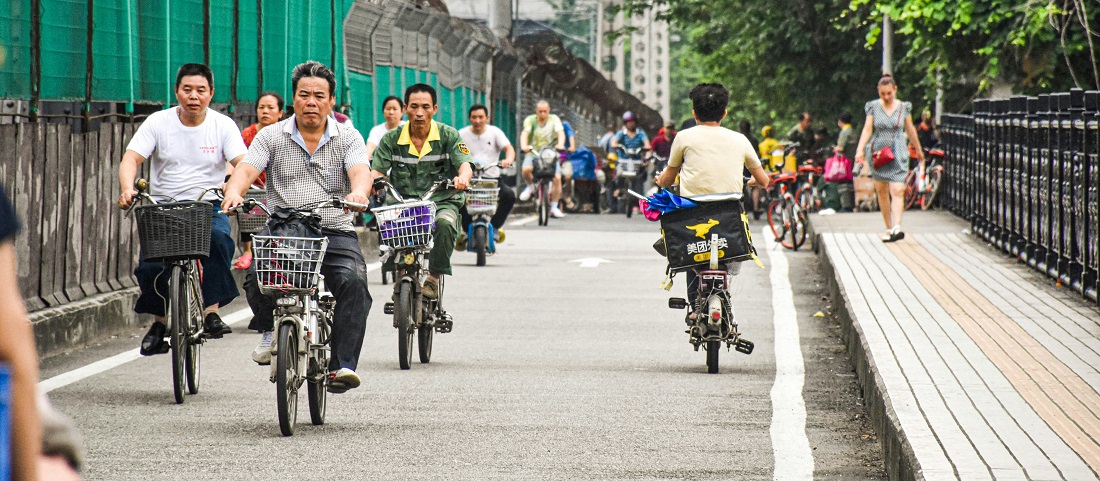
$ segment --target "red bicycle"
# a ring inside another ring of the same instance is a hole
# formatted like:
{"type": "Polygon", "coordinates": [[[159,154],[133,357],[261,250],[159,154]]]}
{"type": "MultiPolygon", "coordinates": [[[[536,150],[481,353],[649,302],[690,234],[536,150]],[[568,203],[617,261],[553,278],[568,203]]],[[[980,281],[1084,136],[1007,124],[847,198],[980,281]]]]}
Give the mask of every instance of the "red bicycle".
{"type": "Polygon", "coordinates": [[[775,237],[776,242],[789,249],[796,250],[803,245],[807,237],[805,212],[793,194],[799,178],[795,174],[785,173],[772,175],[772,193],[771,197],[776,198],[769,206],[767,216],[769,225],[775,237]]]}
{"type": "Polygon", "coordinates": [[[931,208],[935,200],[943,178],[944,172],[943,160],[945,155],[944,151],[939,149],[926,150],[926,164],[922,171],[920,164],[909,171],[905,183],[906,187],[905,196],[905,209],[908,209],[919,202],[921,209],[926,210],[931,208]]]}

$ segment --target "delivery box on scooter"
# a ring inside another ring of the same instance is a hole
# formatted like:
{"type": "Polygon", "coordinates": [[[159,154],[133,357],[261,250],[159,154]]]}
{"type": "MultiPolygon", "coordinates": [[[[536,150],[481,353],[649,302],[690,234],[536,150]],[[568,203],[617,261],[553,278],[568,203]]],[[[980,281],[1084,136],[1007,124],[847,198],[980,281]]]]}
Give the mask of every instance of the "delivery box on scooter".
{"type": "Polygon", "coordinates": [[[740,199],[714,202],[697,202],[697,207],[680,209],[660,215],[660,219],[666,255],[671,270],[681,270],[710,263],[712,235],[717,235],[719,262],[739,262],[756,259],[756,252],[751,242],[747,217],[740,199]]]}

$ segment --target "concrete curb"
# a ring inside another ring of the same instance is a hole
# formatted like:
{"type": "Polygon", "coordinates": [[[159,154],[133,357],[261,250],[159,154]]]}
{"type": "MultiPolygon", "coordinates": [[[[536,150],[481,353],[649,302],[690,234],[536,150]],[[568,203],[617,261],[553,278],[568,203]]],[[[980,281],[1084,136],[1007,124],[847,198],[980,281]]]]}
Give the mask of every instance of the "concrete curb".
{"type": "Polygon", "coordinates": [[[28,317],[33,330],[38,354],[40,359],[53,356],[78,349],[126,331],[141,327],[143,323],[133,311],[133,305],[139,293],[138,287],[134,287],[92,297],[58,307],[45,309],[31,313],[28,317]]]}
{"type": "Polygon", "coordinates": [[[823,243],[820,234],[813,229],[811,221],[809,231],[812,235],[813,249],[822,260],[821,265],[828,283],[828,290],[833,300],[836,314],[842,329],[842,337],[856,373],[870,421],[878,435],[883,450],[885,469],[891,480],[907,480],[924,479],[917,476],[919,465],[911,445],[906,438],[892,405],[889,395],[882,380],[879,376],[875,360],[870,354],[863,329],[852,315],[853,308],[832,263],[829,246],[823,243]]]}

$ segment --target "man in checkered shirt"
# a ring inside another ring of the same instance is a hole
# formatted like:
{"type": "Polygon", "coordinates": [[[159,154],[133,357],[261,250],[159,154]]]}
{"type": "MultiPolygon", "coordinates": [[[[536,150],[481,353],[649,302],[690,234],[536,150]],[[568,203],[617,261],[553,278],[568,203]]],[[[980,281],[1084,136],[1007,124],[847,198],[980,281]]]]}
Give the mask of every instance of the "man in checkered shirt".
{"type": "MultiPolygon", "coordinates": [[[[294,208],[339,197],[351,202],[367,204],[372,173],[361,134],[353,128],[336,122],[330,115],[334,104],[335,76],[329,68],[317,62],[311,61],[296,66],[292,75],[293,102],[295,115],[260,131],[226,187],[223,211],[244,203],[242,196],[261,172],[267,171],[267,205],[271,208],[294,208]]],[[[355,372],[364,337],[366,318],[373,301],[367,289],[365,264],[352,224],[352,214],[334,208],[321,211],[322,232],[330,241],[320,270],[336,300],[331,340],[329,392],[340,393],[359,386],[361,381],[355,372]]],[[[258,364],[269,364],[275,347],[272,338],[274,304],[272,298],[259,294],[254,267],[246,274],[245,291],[256,314],[249,327],[263,332],[263,339],[251,356],[258,364]]]]}

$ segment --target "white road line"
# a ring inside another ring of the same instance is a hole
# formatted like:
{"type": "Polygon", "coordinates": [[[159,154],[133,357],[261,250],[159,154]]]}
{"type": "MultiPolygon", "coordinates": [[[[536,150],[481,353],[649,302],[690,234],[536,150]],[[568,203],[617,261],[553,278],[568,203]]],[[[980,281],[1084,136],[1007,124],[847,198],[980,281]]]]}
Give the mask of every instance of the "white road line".
{"type": "Polygon", "coordinates": [[[773,232],[766,226],[761,233],[771,265],[770,278],[772,288],[775,337],[776,377],[771,393],[773,415],[770,430],[775,466],[773,480],[813,480],[814,462],[806,431],[806,410],[802,393],[805,379],[805,367],[801,349],[798,323],[789,276],[789,265],[782,248],[776,249],[773,232]]]}
{"type": "Polygon", "coordinates": [[[512,221],[507,225],[512,226],[519,226],[523,225],[528,224],[537,220],[538,219],[537,215],[531,215],[526,217],[512,221]]]}
{"type": "MultiPolygon", "coordinates": [[[[141,358],[139,349],[135,349],[121,353],[74,370],[66,372],[39,382],[38,387],[40,392],[46,393],[101,373],[135,360],[141,358]]],[[[234,325],[251,318],[252,313],[250,309],[245,308],[223,316],[223,321],[230,325],[234,325]]]]}

